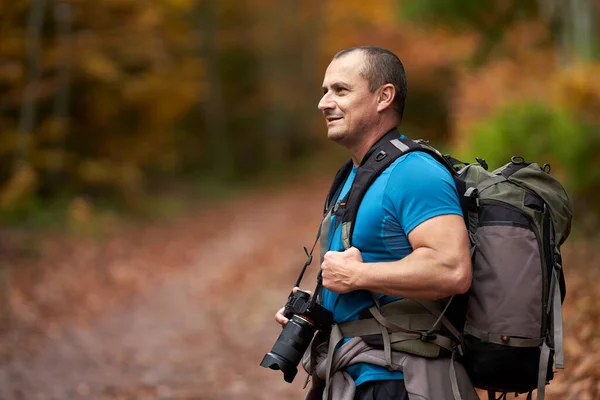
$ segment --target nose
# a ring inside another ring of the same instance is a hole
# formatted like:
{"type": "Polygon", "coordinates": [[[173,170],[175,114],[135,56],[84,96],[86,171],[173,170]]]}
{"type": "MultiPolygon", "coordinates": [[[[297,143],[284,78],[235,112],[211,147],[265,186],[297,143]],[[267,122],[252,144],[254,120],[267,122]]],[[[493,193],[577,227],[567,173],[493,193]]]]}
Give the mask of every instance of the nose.
{"type": "Polygon", "coordinates": [[[320,100],[318,104],[318,109],[322,112],[328,109],[332,109],[336,107],[334,103],[328,95],[328,93],[325,93],[320,100]]]}

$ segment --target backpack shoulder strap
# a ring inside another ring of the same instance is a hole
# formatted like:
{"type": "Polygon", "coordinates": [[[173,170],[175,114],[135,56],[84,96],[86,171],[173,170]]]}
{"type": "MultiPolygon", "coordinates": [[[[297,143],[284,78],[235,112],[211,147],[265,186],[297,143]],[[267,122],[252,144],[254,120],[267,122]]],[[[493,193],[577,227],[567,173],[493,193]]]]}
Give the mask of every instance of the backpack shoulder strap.
{"type": "Polygon", "coordinates": [[[405,138],[401,138],[398,131],[394,129],[387,134],[374,145],[365,156],[356,176],[352,186],[345,200],[340,207],[338,215],[342,215],[342,240],[346,249],[352,246],[351,241],[358,209],[367,190],[377,177],[398,158],[413,151],[421,151],[430,155],[448,169],[456,181],[457,175],[456,171],[448,160],[434,148],[421,141],[415,141],[405,138]]]}
{"type": "Polygon", "coordinates": [[[332,202],[336,199],[338,194],[342,187],[352,168],[353,163],[351,159],[350,159],[338,170],[335,176],[327,196],[324,205],[324,215],[326,214],[332,202]]]}

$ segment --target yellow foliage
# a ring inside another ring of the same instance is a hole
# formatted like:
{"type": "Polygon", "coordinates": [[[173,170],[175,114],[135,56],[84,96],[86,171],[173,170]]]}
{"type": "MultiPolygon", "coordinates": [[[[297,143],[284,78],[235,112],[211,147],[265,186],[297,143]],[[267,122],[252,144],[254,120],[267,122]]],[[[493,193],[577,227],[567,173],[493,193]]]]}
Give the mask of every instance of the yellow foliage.
{"type": "Polygon", "coordinates": [[[89,235],[94,233],[97,229],[98,222],[96,217],[94,208],[92,203],[82,197],[75,197],[69,204],[67,210],[67,227],[72,233],[80,235],[89,235]]]}
{"type": "Polygon", "coordinates": [[[91,51],[83,57],[81,57],[82,69],[92,78],[101,82],[112,82],[117,81],[120,77],[120,72],[118,66],[105,54],[99,52],[91,51]]]}
{"type": "MultiPolygon", "coordinates": [[[[19,141],[20,132],[16,129],[8,129],[4,130],[0,135],[0,156],[12,156],[14,152],[18,145],[19,141]]],[[[0,118],[0,126],[7,122],[0,118]]]]}
{"type": "Polygon", "coordinates": [[[581,117],[600,123],[600,63],[593,64],[579,64],[558,72],[552,82],[550,99],[552,99],[557,106],[571,110],[581,117]]]}
{"type": "Polygon", "coordinates": [[[34,190],[37,184],[38,178],[35,170],[29,164],[23,164],[18,168],[16,172],[4,185],[0,190],[0,208],[4,209],[16,203],[24,198],[34,190]]]}
{"type": "Polygon", "coordinates": [[[68,209],[68,218],[70,223],[78,225],[85,225],[90,223],[93,217],[93,207],[91,203],[84,198],[80,197],[75,197],[70,203],[68,209]]]}
{"type": "Polygon", "coordinates": [[[190,10],[192,7],[196,2],[192,0],[162,0],[162,3],[168,6],[181,10],[190,10]]]}
{"type": "Polygon", "coordinates": [[[339,28],[354,29],[355,27],[350,23],[367,23],[381,27],[388,27],[397,24],[397,2],[393,0],[380,0],[375,2],[371,2],[360,0],[332,0],[325,3],[324,15],[326,16],[327,22],[335,26],[337,33],[339,28]]]}
{"type": "Polygon", "coordinates": [[[140,186],[142,181],[143,175],[140,169],[137,165],[131,163],[127,163],[122,165],[118,167],[118,173],[116,177],[118,185],[122,188],[127,191],[134,191],[138,190],[140,186]]]}
{"type": "Polygon", "coordinates": [[[7,62],[0,65],[0,83],[8,83],[8,84],[16,82],[24,76],[24,68],[23,64],[16,62],[7,62]]]}
{"type": "Polygon", "coordinates": [[[105,160],[99,160],[85,159],[80,162],[77,170],[77,174],[80,179],[85,182],[93,185],[96,184],[108,184],[114,180],[114,174],[112,162],[105,160]]]}
{"type": "Polygon", "coordinates": [[[67,118],[60,118],[55,116],[51,116],[42,122],[39,131],[39,141],[43,143],[44,142],[56,142],[65,138],[67,133],[68,124],[69,122],[67,118]]]}
{"type": "Polygon", "coordinates": [[[65,153],[62,149],[54,148],[41,148],[39,149],[35,149],[31,152],[30,157],[32,163],[35,168],[39,170],[54,171],[60,171],[64,166],[64,161],[66,157],[65,153]]]}

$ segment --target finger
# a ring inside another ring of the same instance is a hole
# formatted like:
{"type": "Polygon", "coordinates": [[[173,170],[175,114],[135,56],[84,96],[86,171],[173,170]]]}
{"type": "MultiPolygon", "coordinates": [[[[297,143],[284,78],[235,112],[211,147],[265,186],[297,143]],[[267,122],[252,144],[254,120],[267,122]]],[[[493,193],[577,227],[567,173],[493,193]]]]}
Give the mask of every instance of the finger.
{"type": "Polygon", "coordinates": [[[327,251],[324,256],[324,259],[329,258],[335,255],[336,254],[340,253],[336,251],[327,251]]]}
{"type": "Polygon", "coordinates": [[[312,291],[308,290],[300,289],[299,287],[295,287],[292,289],[292,293],[295,294],[298,290],[302,290],[304,292],[309,293],[307,294],[312,295],[312,291]]]}
{"type": "Polygon", "coordinates": [[[351,247],[347,250],[348,253],[353,254],[358,254],[360,255],[361,253],[359,249],[353,246],[351,247]]]}
{"type": "Polygon", "coordinates": [[[285,308],[281,308],[275,315],[275,321],[284,327],[285,327],[289,320],[283,315],[284,309],[285,308]]]}

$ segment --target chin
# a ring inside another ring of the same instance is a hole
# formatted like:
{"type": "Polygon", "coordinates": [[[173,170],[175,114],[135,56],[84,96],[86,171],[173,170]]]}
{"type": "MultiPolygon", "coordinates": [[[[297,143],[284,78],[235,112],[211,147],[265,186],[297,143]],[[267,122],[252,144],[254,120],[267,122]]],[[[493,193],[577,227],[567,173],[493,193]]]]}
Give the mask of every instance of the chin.
{"type": "Polygon", "coordinates": [[[347,136],[345,131],[335,130],[336,129],[328,131],[328,138],[333,141],[336,142],[341,142],[347,136]]]}

